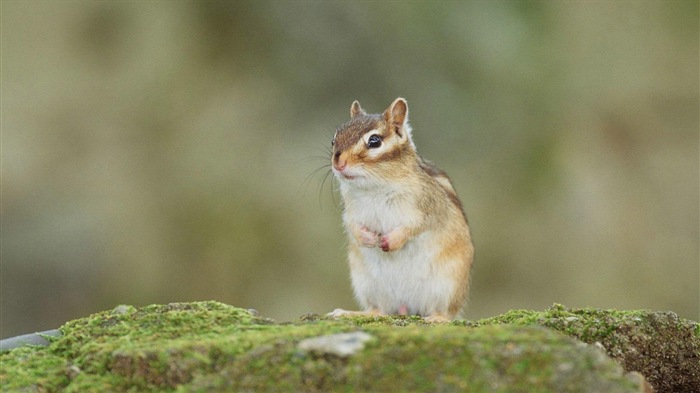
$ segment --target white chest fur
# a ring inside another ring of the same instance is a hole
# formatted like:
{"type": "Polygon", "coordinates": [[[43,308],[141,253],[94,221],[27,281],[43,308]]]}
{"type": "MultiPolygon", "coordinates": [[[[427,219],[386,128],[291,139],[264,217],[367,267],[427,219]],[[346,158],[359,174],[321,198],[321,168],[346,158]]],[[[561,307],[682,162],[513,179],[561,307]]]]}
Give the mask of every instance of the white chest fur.
{"type": "Polygon", "coordinates": [[[387,233],[399,226],[413,226],[422,219],[410,194],[400,188],[385,187],[367,190],[355,189],[350,192],[341,188],[345,207],[344,214],[344,220],[346,224],[353,223],[361,225],[377,233],[387,233]]]}
{"type": "MultiPolygon", "coordinates": [[[[399,251],[385,252],[376,247],[360,247],[350,252],[351,274],[355,294],[364,309],[377,309],[381,314],[396,314],[402,311],[425,316],[446,311],[455,290],[454,280],[450,275],[450,271],[435,260],[441,251],[435,230],[429,229],[411,238],[399,251]]],[[[347,227],[352,224],[363,226],[374,232],[385,234],[400,226],[413,226],[422,220],[421,214],[410,194],[403,194],[402,190],[385,188],[380,190],[352,190],[351,196],[344,192],[345,211],[344,218],[347,227]]],[[[350,235],[350,242],[357,241],[350,235]]]]}

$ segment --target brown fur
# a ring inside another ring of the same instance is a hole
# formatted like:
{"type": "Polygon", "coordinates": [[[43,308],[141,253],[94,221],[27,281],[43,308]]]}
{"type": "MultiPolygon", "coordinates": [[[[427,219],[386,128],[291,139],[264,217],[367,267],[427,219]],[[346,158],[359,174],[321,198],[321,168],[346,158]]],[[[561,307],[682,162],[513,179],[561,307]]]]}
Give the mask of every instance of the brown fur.
{"type": "Polygon", "coordinates": [[[333,143],[336,152],[343,152],[348,150],[356,144],[362,137],[365,133],[378,128],[381,121],[380,115],[360,115],[352,119],[348,122],[341,126],[336,130],[336,134],[333,143]]]}
{"type": "MultiPolygon", "coordinates": [[[[363,261],[362,247],[378,247],[387,252],[394,252],[402,249],[407,242],[424,232],[431,231],[437,239],[437,256],[431,262],[435,269],[449,276],[454,282],[455,289],[450,295],[448,306],[429,315],[431,321],[440,321],[453,318],[460,312],[467,300],[474,251],[468,224],[462,205],[447,174],[432,163],[419,157],[411,139],[411,129],[407,122],[408,108],[405,101],[399,98],[394,101],[386,111],[379,115],[367,115],[357,101],[353,102],[350,112],[352,119],[337,129],[333,142],[333,153],[332,162],[335,169],[358,166],[362,168],[363,174],[379,184],[391,185],[381,200],[389,206],[411,207],[412,211],[402,210],[412,218],[409,225],[401,225],[392,229],[389,233],[374,233],[375,228],[363,229],[362,224],[348,221],[349,217],[362,217],[363,206],[346,202],[351,195],[342,194],[346,205],[344,220],[350,237],[349,251],[350,267],[353,273],[363,274],[367,271],[363,261]],[[375,149],[370,148],[366,145],[369,132],[374,130],[382,139],[382,147],[375,149]]],[[[379,312],[379,304],[373,304],[371,294],[358,294],[358,300],[365,305],[366,312],[374,315],[379,312]]],[[[336,310],[332,315],[347,315],[344,310],[336,310]]],[[[426,244],[420,247],[434,247],[426,244]]]]}

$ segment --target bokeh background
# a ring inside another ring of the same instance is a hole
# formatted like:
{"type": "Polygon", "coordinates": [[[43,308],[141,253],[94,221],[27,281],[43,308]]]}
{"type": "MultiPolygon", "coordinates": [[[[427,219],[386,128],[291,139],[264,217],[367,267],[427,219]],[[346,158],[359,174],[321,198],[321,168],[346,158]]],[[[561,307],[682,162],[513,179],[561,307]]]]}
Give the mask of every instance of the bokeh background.
{"type": "Polygon", "coordinates": [[[279,320],[291,320],[306,312],[325,313],[337,307],[355,308],[346,264],[339,198],[327,173],[327,151],[334,128],[348,119],[351,101],[358,99],[369,112],[382,112],[398,95],[408,99],[417,149],[450,173],[469,217],[477,249],[468,319],[492,316],[514,308],[542,309],[556,302],[574,307],[637,308],[673,311],[686,318],[700,320],[699,203],[699,2],[695,1],[41,1],[2,1],[2,255],[1,287],[2,337],[58,327],[66,321],[122,304],[136,305],[212,299],[247,308],[279,320]]]}

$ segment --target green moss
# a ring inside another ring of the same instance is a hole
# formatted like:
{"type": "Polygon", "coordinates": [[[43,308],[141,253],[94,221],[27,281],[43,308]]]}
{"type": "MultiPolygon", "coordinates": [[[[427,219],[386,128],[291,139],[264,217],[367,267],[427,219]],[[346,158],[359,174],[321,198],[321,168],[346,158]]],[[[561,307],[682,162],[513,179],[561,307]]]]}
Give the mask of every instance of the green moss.
{"type": "MultiPolygon", "coordinates": [[[[617,392],[640,391],[640,381],[624,374],[621,367],[595,346],[578,341],[603,342],[607,350],[637,344],[622,340],[623,326],[640,326],[654,339],[662,339],[671,327],[685,329],[689,322],[681,320],[669,321],[656,314],[645,312],[622,312],[588,309],[570,310],[558,305],[543,312],[513,311],[501,316],[473,322],[464,321],[432,325],[417,317],[356,317],[337,321],[315,315],[306,315],[296,323],[278,324],[245,310],[214,302],[201,302],[150,306],[138,309],[124,306],[67,323],[61,329],[62,337],[54,339],[49,347],[20,348],[1,355],[2,369],[0,375],[3,391],[223,391],[252,391],[265,390],[288,391],[456,391],[487,392],[512,391],[602,391],[617,392]],[[347,358],[302,351],[297,344],[305,338],[361,330],[373,336],[363,350],[347,358]]],[[[688,329],[694,340],[698,338],[697,324],[688,329]]]]}
{"type": "Polygon", "coordinates": [[[415,325],[396,329],[373,325],[362,329],[376,338],[361,352],[347,359],[303,353],[297,350],[295,341],[279,341],[274,345],[236,359],[215,374],[203,375],[179,391],[266,391],[279,389],[285,385],[292,391],[457,391],[494,392],[509,391],[550,392],[582,391],[580,386],[591,386],[591,391],[627,392],[638,391],[639,386],[622,374],[620,367],[595,348],[579,344],[569,338],[552,331],[535,327],[486,326],[468,330],[446,325],[427,328],[415,325]]]}
{"type": "Polygon", "coordinates": [[[636,371],[642,373],[657,392],[676,392],[695,391],[700,384],[700,336],[697,322],[681,319],[673,312],[651,312],[647,310],[638,310],[626,311],[585,308],[570,309],[556,303],[550,308],[542,312],[523,310],[514,310],[503,315],[481,320],[474,323],[462,321],[454,322],[468,326],[478,326],[498,324],[521,325],[538,325],[554,329],[589,344],[596,343],[604,347],[608,355],[620,362],[627,372],[636,371]]]}
{"type": "Polygon", "coordinates": [[[29,347],[14,349],[10,354],[2,355],[0,358],[1,365],[0,372],[0,385],[3,391],[21,387],[29,391],[39,390],[40,387],[48,391],[56,391],[68,385],[69,379],[67,372],[66,361],[62,358],[53,354],[48,348],[29,347]]]}
{"type": "MultiPolygon", "coordinates": [[[[131,387],[140,390],[160,390],[173,388],[189,381],[198,373],[216,370],[239,354],[281,337],[291,338],[320,334],[321,328],[317,326],[278,325],[269,320],[257,317],[248,311],[214,302],[202,302],[150,306],[139,309],[120,306],[113,311],[103,312],[65,324],[61,329],[63,336],[57,339],[47,348],[21,348],[2,355],[3,369],[0,376],[4,388],[15,389],[37,386],[39,390],[53,391],[70,384],[70,388],[79,391],[91,386],[94,381],[107,390],[123,390],[131,387]],[[42,372],[49,375],[60,374],[63,378],[41,378],[42,372]],[[24,372],[21,367],[40,371],[24,372]]],[[[344,324],[328,322],[322,331],[341,331],[344,324]]]]}

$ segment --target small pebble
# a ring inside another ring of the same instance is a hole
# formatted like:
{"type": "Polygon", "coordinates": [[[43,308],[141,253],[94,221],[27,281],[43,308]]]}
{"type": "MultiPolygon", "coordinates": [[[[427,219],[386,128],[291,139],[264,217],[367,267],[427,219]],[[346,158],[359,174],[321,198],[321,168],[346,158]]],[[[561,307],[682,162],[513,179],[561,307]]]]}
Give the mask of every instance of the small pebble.
{"type": "Polygon", "coordinates": [[[132,313],[134,308],[132,306],[124,305],[119,305],[113,309],[112,314],[117,315],[124,315],[132,313]]]}
{"type": "Polygon", "coordinates": [[[298,344],[298,348],[306,352],[312,352],[318,354],[329,354],[344,358],[350,356],[363,349],[366,342],[373,338],[367,333],[360,331],[355,332],[327,335],[310,338],[303,340],[298,344]]]}

